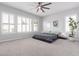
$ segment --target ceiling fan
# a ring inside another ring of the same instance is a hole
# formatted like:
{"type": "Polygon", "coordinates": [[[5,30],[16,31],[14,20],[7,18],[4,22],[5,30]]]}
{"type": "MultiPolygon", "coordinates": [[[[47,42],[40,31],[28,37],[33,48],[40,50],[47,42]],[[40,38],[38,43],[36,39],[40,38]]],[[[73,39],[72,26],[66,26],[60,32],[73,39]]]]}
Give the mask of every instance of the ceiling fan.
{"type": "Polygon", "coordinates": [[[37,13],[40,9],[42,12],[45,12],[44,8],[45,9],[49,9],[47,10],[51,9],[45,6],[47,6],[53,3],[50,3],[38,2],[37,9],[37,13]],[[43,3],[44,3],[44,4],[43,5],[43,3]]]}

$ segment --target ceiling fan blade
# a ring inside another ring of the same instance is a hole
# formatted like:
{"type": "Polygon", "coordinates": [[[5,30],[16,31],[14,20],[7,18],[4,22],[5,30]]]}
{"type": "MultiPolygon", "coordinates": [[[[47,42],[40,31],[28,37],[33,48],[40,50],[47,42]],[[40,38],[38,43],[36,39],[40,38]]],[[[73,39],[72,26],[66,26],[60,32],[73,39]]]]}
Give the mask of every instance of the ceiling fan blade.
{"type": "Polygon", "coordinates": [[[39,7],[37,10],[38,13],[39,9],[39,7]]]}
{"type": "Polygon", "coordinates": [[[53,3],[48,3],[41,6],[46,6],[51,4],[53,3]]]}
{"type": "Polygon", "coordinates": [[[41,8],[39,8],[43,11],[41,12],[46,12],[41,8]]]}
{"type": "Polygon", "coordinates": [[[51,8],[45,7],[41,7],[45,9],[49,9],[51,8]]]}

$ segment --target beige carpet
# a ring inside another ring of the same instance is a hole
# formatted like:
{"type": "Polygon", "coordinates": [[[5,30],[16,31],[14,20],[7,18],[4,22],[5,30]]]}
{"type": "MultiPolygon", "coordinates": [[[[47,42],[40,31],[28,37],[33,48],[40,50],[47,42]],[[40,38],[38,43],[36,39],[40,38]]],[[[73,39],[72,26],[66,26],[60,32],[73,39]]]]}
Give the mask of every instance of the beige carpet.
{"type": "Polygon", "coordinates": [[[79,42],[72,42],[68,40],[64,40],[60,39],[56,41],[55,42],[50,44],[48,43],[37,40],[30,38],[28,39],[24,39],[13,41],[6,42],[0,43],[0,55],[5,56],[64,56],[62,55],[66,56],[70,56],[71,54],[71,56],[74,55],[79,55],[79,42]]]}

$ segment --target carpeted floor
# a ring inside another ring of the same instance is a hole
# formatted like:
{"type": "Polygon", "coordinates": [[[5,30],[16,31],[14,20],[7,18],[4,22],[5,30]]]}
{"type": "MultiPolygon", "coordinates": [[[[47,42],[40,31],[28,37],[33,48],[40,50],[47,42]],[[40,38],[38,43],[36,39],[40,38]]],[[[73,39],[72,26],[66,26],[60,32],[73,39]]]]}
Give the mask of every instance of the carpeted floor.
{"type": "Polygon", "coordinates": [[[12,41],[0,43],[0,56],[74,56],[72,55],[76,56],[74,55],[78,56],[77,55],[79,56],[79,42],[72,42],[68,40],[65,40],[59,39],[53,43],[48,43],[40,41],[35,39],[30,38],[28,39],[24,39],[12,41]]]}

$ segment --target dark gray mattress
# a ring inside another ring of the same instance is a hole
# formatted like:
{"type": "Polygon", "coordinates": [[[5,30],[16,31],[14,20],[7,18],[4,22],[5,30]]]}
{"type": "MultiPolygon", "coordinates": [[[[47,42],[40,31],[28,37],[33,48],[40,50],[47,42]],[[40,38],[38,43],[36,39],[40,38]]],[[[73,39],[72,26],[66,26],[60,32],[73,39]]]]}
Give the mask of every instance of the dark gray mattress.
{"type": "Polygon", "coordinates": [[[52,42],[56,40],[57,40],[57,35],[55,34],[43,33],[39,33],[41,34],[37,34],[32,37],[36,39],[37,39],[48,42],[52,42]]]}

